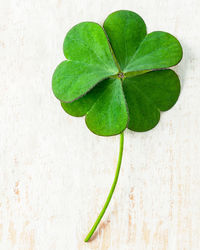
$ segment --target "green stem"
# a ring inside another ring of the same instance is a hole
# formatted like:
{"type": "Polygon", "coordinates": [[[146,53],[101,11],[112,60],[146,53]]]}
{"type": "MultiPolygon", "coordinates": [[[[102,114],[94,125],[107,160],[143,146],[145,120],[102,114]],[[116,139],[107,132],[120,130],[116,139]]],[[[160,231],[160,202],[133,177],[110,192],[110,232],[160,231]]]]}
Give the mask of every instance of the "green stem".
{"type": "Polygon", "coordinates": [[[102,209],[96,221],[86,237],[84,241],[86,242],[89,241],[89,240],[93,234],[101,220],[108,206],[111,199],[117,183],[120,170],[120,166],[121,166],[123,150],[124,139],[124,135],[123,131],[120,135],[120,144],[119,155],[118,160],[117,167],[113,183],[110,190],[109,194],[103,208],[102,209]]]}

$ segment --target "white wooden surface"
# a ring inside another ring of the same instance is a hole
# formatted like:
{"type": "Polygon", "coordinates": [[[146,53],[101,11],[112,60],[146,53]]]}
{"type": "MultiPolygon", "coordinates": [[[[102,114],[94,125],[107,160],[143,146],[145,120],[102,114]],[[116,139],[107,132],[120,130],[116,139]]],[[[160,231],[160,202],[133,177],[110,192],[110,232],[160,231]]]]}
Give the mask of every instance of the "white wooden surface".
{"type": "Polygon", "coordinates": [[[194,0],[127,0],[67,0],[0,0],[0,155],[0,250],[94,250],[200,250],[200,100],[200,0],[194,0]],[[85,126],[83,118],[73,118],[63,112],[51,91],[51,79],[53,71],[59,62],[64,59],[62,52],[62,45],[66,32],[76,23],[88,20],[102,23],[109,13],[119,9],[129,9],[138,13],[144,18],[149,31],[160,30],[167,31],[175,35],[183,44],[184,56],[182,62],[175,69],[181,78],[182,88],[180,99],[173,109],[163,114],[159,125],[152,131],[145,133],[135,133],[125,130],[125,149],[120,177],[113,199],[97,232],[91,242],[85,244],[83,240],[94,221],[104,202],[112,182],[117,161],[119,136],[106,138],[93,135],[85,126]]]}

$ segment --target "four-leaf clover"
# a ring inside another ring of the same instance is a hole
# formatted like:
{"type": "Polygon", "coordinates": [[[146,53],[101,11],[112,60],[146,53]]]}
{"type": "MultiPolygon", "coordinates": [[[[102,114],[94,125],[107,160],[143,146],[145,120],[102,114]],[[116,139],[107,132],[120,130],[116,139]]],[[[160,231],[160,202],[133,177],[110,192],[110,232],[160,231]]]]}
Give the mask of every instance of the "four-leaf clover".
{"type": "Polygon", "coordinates": [[[52,83],[55,96],[59,99],[64,110],[72,116],[86,116],[85,120],[88,127],[93,133],[103,136],[108,136],[120,134],[120,146],[118,162],[116,172],[112,186],[105,203],[97,219],[85,239],[86,242],[90,239],[104,214],[113,194],[118,178],[122,159],[124,135],[123,132],[127,127],[131,130],[141,132],[149,130],[156,126],[160,118],[160,111],[168,111],[176,102],[180,93],[180,84],[179,79],[175,72],[167,68],[175,65],[182,59],[182,49],[180,44],[176,38],[170,34],[162,31],[157,31],[147,34],[146,30],[146,26],[142,18],[134,12],[122,10],[113,13],[107,17],[102,27],[96,23],[92,22],[83,22],[73,27],[66,35],[63,48],[64,54],[67,59],[58,65],[53,75],[52,83]]]}
{"type": "Polygon", "coordinates": [[[140,132],[149,130],[156,126],[160,118],[160,111],[165,111],[171,108],[177,101],[180,91],[180,83],[178,77],[175,72],[167,68],[175,65],[182,59],[182,49],[180,44],[176,38],[170,34],[162,31],[157,31],[147,34],[146,30],[146,26],[142,18],[136,13],[129,11],[121,10],[110,14],[105,21],[102,27],[96,23],[92,22],[83,22],[73,27],[67,34],[65,38],[63,48],[64,54],[67,60],[62,62],[56,69],[53,76],[52,84],[54,94],[61,102],[63,109],[72,116],[86,116],[85,120],[88,127],[92,132],[98,135],[107,136],[119,134],[127,128],[140,132]]]}

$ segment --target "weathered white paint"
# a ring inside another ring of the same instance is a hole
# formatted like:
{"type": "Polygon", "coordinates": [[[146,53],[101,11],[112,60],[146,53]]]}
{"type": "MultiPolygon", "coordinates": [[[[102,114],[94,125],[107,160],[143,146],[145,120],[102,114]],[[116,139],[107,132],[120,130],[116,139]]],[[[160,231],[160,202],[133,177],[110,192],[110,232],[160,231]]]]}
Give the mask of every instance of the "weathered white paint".
{"type": "Polygon", "coordinates": [[[200,94],[200,0],[153,0],[149,1],[143,0],[94,0],[33,0],[0,0],[0,71],[1,75],[0,86],[0,156],[0,250],[88,250],[92,249],[107,250],[200,250],[200,245],[200,94]],[[62,52],[62,45],[65,34],[73,25],[84,20],[90,20],[102,23],[108,14],[116,9],[130,9],[140,14],[145,20],[149,31],[164,30],[176,35],[183,45],[184,55],[183,61],[175,68],[181,79],[182,91],[179,101],[171,111],[163,113],[159,125],[152,131],[144,133],[125,132],[125,149],[120,178],[112,201],[94,238],[89,244],[82,242],[102,206],[112,182],[117,161],[119,137],[102,138],[94,135],[86,128],[83,118],[73,118],[63,112],[51,91],[51,78],[53,71],[59,62],[64,59],[62,52]]]}

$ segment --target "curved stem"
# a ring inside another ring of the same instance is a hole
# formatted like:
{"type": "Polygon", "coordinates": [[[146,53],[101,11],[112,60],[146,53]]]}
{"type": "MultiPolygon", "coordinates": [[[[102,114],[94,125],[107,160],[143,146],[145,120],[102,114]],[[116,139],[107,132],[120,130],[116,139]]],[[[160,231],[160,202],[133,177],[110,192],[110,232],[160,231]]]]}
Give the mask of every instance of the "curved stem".
{"type": "Polygon", "coordinates": [[[122,160],[123,148],[124,140],[124,136],[123,131],[120,135],[120,144],[119,155],[118,160],[117,167],[115,175],[114,180],[109,193],[106,201],[103,208],[102,209],[93,226],[86,237],[84,241],[86,242],[89,241],[89,240],[93,234],[101,220],[108,206],[111,199],[117,183],[120,170],[120,168],[122,160]]]}

